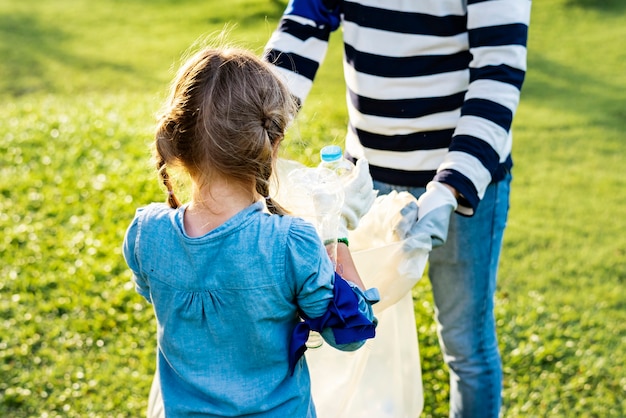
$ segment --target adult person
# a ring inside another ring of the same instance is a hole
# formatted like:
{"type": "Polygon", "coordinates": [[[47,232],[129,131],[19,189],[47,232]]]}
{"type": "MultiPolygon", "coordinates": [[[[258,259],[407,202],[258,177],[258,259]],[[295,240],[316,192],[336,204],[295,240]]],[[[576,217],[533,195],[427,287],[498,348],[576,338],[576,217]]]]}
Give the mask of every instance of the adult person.
{"type": "Polygon", "coordinates": [[[265,56],[286,79],[291,91],[303,105],[326,54],[330,33],[343,27],[344,66],[349,122],[345,146],[347,156],[353,159],[367,158],[376,189],[383,193],[406,190],[418,197],[420,219],[414,226],[414,233],[428,233],[432,238],[429,272],[433,292],[440,345],[450,372],[450,417],[497,417],[501,407],[502,371],[495,326],[494,307],[497,269],[508,210],[512,162],[512,141],[511,128],[526,70],[526,46],[531,4],[530,0],[389,0],[383,1],[291,0],[266,47],[265,56]]]}

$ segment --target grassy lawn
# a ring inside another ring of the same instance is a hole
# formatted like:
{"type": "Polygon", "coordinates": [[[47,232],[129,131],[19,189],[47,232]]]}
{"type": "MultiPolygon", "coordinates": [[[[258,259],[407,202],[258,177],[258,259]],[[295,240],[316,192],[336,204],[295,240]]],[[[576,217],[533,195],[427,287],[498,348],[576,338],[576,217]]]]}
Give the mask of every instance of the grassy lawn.
{"type": "MultiPolygon", "coordinates": [[[[153,120],[174,71],[189,46],[229,27],[227,40],[260,52],[285,7],[285,0],[133,1],[41,0],[35,3],[0,0],[0,267],[0,417],[138,417],[144,413],[154,365],[155,330],[152,309],[134,292],[120,249],[122,236],[137,207],[165,198],[150,164],[147,145],[151,142],[153,120]]],[[[534,2],[529,45],[529,69],[515,126],[513,195],[501,266],[496,308],[505,373],[504,412],[505,417],[626,417],[626,215],[626,147],[622,136],[626,129],[626,31],[626,4],[620,0],[544,0],[534,2]]],[[[285,155],[313,165],[321,145],[341,142],[345,133],[344,90],[340,70],[341,52],[336,34],[328,59],[303,110],[289,134],[285,155]]],[[[428,279],[424,278],[414,289],[416,324],[419,333],[425,392],[424,417],[447,417],[448,382],[437,344],[428,279]]]]}

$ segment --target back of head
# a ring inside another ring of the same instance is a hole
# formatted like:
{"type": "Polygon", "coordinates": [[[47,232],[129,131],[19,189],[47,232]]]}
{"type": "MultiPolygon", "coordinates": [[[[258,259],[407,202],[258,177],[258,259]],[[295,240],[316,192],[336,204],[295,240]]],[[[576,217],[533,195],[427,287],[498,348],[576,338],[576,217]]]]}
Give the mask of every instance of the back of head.
{"type": "MultiPolygon", "coordinates": [[[[210,183],[212,178],[223,177],[268,198],[270,177],[277,148],[284,135],[286,128],[296,113],[296,104],[286,87],[273,72],[270,66],[249,51],[232,48],[206,48],[193,55],[179,70],[171,88],[170,95],[163,113],[159,119],[155,142],[157,166],[170,195],[169,205],[176,207],[180,204],[174,197],[166,167],[179,166],[185,169],[195,181],[205,184],[210,183]]],[[[271,211],[273,206],[270,198],[268,206],[271,211]]],[[[275,212],[282,212],[277,205],[275,212]]]]}

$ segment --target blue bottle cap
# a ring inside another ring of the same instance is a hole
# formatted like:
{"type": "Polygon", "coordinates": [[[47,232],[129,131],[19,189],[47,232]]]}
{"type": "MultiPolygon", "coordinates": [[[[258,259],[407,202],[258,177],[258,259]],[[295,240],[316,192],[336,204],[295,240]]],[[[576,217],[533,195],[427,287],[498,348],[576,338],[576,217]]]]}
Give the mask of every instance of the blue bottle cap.
{"type": "Polygon", "coordinates": [[[331,162],[336,161],[341,159],[343,155],[342,148],[336,145],[330,145],[322,148],[320,152],[321,161],[326,162],[331,162]]]}

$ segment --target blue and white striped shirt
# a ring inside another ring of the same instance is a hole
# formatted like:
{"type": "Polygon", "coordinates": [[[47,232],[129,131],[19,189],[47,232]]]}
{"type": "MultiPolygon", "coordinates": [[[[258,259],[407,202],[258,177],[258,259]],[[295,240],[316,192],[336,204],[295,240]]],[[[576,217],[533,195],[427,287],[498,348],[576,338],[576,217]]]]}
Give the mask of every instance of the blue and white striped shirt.
{"type": "Polygon", "coordinates": [[[344,73],[347,89],[347,101],[350,122],[346,142],[346,151],[351,157],[368,159],[374,180],[405,186],[423,186],[434,178],[455,187],[461,196],[458,213],[472,215],[489,184],[503,178],[512,165],[511,155],[512,141],[510,128],[518,103],[526,69],[526,46],[531,0],[365,0],[356,2],[336,0],[291,0],[277,29],[267,44],[265,55],[285,77],[293,93],[303,102],[310,91],[316,73],[326,54],[330,33],[342,26],[344,45],[344,73]]]}

